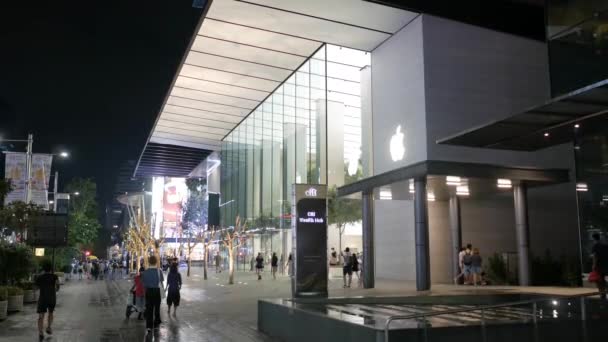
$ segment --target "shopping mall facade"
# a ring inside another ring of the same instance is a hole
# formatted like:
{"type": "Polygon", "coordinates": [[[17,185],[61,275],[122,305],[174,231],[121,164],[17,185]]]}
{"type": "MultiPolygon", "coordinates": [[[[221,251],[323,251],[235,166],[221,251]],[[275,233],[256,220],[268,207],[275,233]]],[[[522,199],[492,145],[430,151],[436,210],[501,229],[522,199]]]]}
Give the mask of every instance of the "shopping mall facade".
{"type": "Polygon", "coordinates": [[[607,157],[603,114],[608,111],[607,65],[596,61],[608,52],[605,14],[599,15],[601,4],[587,11],[586,21],[568,22],[568,16],[550,18],[545,41],[415,11],[399,9],[370,2],[340,0],[331,5],[322,2],[272,1],[248,2],[217,0],[209,3],[134,173],[139,176],[153,176],[158,232],[171,226],[160,218],[168,215],[161,192],[185,177],[207,179],[207,192],[219,195],[217,224],[224,227],[234,226],[237,216],[246,221],[251,235],[239,253],[244,269],[251,255],[276,253],[284,259],[292,251],[291,214],[292,184],[322,184],[360,205],[341,234],[334,224],[328,228],[328,247],[353,249],[362,255],[366,287],[373,287],[375,278],[416,282],[418,290],[429,289],[432,283],[450,283],[457,272],[457,249],[468,242],[479,248],[484,260],[498,254],[523,286],[533,283],[531,260],[548,253],[579,270],[588,271],[590,233],[607,229],[602,219],[608,197],[601,162],[607,157]],[[588,54],[588,60],[572,64],[564,55],[588,47],[585,37],[594,37],[594,52],[588,54]],[[574,68],[588,68],[577,72],[580,77],[571,77],[574,68]]]}

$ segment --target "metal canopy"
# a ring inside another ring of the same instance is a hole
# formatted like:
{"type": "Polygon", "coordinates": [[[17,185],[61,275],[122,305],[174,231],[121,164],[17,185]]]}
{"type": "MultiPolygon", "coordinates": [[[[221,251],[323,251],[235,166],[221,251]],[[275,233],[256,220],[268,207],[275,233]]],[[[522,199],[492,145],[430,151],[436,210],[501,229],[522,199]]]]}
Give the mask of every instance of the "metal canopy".
{"type": "Polygon", "coordinates": [[[468,163],[441,161],[426,161],[393,170],[352,183],[338,188],[338,196],[344,196],[360,192],[370,192],[377,188],[391,184],[417,178],[429,176],[457,176],[470,178],[493,179],[497,179],[502,178],[514,181],[524,181],[528,184],[533,185],[539,185],[569,182],[569,171],[564,169],[548,169],[509,167],[497,165],[472,163],[468,163]]]}
{"type": "Polygon", "coordinates": [[[148,143],[140,159],[135,171],[135,177],[165,176],[172,177],[187,177],[198,164],[209,155],[212,151],[187,147],[181,146],[152,143],[148,143]]]}
{"type": "Polygon", "coordinates": [[[494,121],[439,140],[437,144],[445,144],[497,149],[532,151],[572,141],[575,130],[575,123],[585,127],[585,122],[591,122],[597,120],[599,116],[608,113],[608,79],[555,98],[542,105],[530,109],[502,120],[494,121]]]}
{"type": "Polygon", "coordinates": [[[361,50],[371,51],[413,19],[418,14],[358,0],[255,0],[249,1],[213,0],[170,91],[149,140],[151,143],[175,145],[206,150],[219,150],[221,140],[283,82],[324,43],[328,43],[361,50]]]}

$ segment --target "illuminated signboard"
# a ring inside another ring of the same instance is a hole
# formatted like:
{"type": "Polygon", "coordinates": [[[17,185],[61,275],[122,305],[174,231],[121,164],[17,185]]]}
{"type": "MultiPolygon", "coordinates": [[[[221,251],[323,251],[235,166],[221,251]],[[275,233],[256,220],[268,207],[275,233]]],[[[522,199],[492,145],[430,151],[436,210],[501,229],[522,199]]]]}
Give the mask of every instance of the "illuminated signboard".
{"type": "Polygon", "coordinates": [[[291,221],[294,234],[294,243],[295,269],[292,290],[294,297],[327,297],[328,270],[327,265],[327,248],[326,185],[317,185],[295,184],[293,196],[295,205],[292,209],[295,219],[291,221]]]}

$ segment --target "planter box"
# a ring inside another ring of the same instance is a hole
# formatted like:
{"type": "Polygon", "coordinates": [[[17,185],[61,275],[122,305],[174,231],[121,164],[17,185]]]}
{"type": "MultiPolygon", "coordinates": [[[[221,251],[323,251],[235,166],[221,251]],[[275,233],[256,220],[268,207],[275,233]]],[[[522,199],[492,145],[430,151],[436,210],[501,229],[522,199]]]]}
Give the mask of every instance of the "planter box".
{"type": "Polygon", "coordinates": [[[24,290],[24,296],[23,294],[24,300],[23,298],[24,303],[35,303],[38,299],[38,291],[36,290],[24,290]]]}
{"type": "Polygon", "coordinates": [[[22,311],[23,309],[23,302],[24,296],[22,295],[18,295],[16,296],[8,296],[8,304],[7,311],[9,312],[18,311],[22,311]]]}
{"type": "Polygon", "coordinates": [[[7,318],[7,311],[8,301],[0,301],[0,320],[3,320],[7,318]]]}

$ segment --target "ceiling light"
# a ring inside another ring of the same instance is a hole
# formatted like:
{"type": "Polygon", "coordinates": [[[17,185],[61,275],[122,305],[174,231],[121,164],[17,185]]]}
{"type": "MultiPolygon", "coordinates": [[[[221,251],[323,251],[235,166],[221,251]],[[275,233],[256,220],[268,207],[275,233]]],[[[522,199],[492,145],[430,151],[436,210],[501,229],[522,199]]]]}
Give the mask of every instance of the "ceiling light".
{"type": "Polygon", "coordinates": [[[470,193],[468,185],[465,185],[461,186],[457,186],[456,190],[456,194],[460,196],[469,196],[470,193]]]}
{"type": "Polygon", "coordinates": [[[392,200],[392,194],[390,189],[383,189],[385,190],[380,190],[379,196],[380,200],[392,200]]]}
{"type": "Polygon", "coordinates": [[[549,133],[547,131],[545,134],[544,132],[544,137],[549,137],[549,133]]]}
{"type": "Polygon", "coordinates": [[[413,180],[410,179],[409,182],[409,193],[414,194],[415,192],[414,184],[413,180]]]}
{"type": "Polygon", "coordinates": [[[497,179],[497,187],[500,188],[511,188],[512,186],[512,181],[509,179],[497,179]]]}
{"type": "Polygon", "coordinates": [[[428,192],[427,195],[427,200],[432,202],[436,200],[435,194],[432,192],[428,192]]]}
{"type": "Polygon", "coordinates": [[[576,186],[576,191],[582,192],[586,192],[588,191],[588,187],[586,183],[577,183],[576,186]]]}
{"type": "Polygon", "coordinates": [[[576,124],[575,123],[574,128],[580,128],[580,124],[576,124]]]}
{"type": "Polygon", "coordinates": [[[461,183],[461,177],[455,176],[447,176],[446,179],[446,184],[452,186],[459,186],[461,183]]]}

